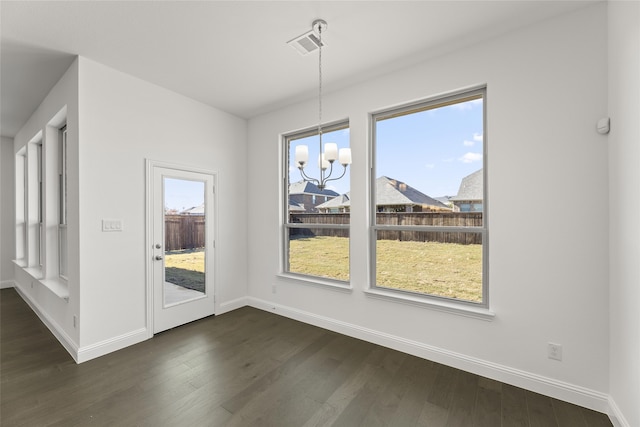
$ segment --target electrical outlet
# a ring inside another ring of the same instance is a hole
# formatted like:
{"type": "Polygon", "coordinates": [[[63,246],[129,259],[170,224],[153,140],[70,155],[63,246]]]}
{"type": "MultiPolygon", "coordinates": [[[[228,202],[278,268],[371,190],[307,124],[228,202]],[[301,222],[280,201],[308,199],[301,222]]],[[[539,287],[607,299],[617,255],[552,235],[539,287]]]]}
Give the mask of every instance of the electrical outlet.
{"type": "Polygon", "coordinates": [[[276,285],[272,285],[272,294],[276,294],[277,292],[277,287],[276,285]]]}
{"type": "Polygon", "coordinates": [[[548,358],[560,361],[562,360],[562,345],[560,344],[553,343],[549,342],[548,345],[548,358]]]}
{"type": "Polygon", "coordinates": [[[73,317],[73,327],[76,328],[77,326],[77,317],[75,314],[73,317]]]}

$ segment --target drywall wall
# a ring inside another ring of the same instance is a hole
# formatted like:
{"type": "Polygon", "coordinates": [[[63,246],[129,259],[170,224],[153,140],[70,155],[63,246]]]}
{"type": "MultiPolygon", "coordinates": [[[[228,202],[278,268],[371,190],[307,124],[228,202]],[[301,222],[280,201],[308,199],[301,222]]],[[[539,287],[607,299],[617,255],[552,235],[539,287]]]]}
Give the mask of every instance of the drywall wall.
{"type": "MultiPolygon", "coordinates": [[[[14,138],[13,157],[32,140],[31,139],[40,132],[44,135],[43,146],[47,149],[48,140],[46,127],[57,125],[63,111],[66,118],[68,132],[69,160],[68,174],[69,182],[67,198],[69,259],[78,259],[78,230],[77,225],[78,203],[77,183],[77,159],[73,156],[77,153],[78,141],[78,61],[75,60],[14,138]]],[[[43,285],[42,281],[19,266],[14,266],[14,278],[17,289],[72,355],[76,354],[79,343],[79,329],[72,319],[78,315],[80,309],[79,272],[78,263],[70,262],[68,270],[68,299],[61,298],[48,287],[43,285]]],[[[45,210],[45,221],[57,223],[57,211],[48,206],[45,210]],[[53,221],[49,216],[56,216],[53,221]]],[[[44,186],[53,184],[45,180],[44,186]]],[[[49,269],[49,276],[53,275],[49,269]]]]}
{"type": "Polygon", "coordinates": [[[607,4],[597,4],[360,84],[325,95],[322,117],[328,122],[349,117],[353,158],[351,174],[351,292],[345,292],[280,277],[280,169],[280,134],[315,125],[317,101],[310,101],[254,118],[249,121],[249,198],[258,209],[249,210],[249,298],[252,305],[354,335],[603,411],[607,409],[608,373],[608,211],[607,138],[595,132],[595,122],[607,112],[607,4]],[[367,199],[369,112],[479,84],[487,84],[488,207],[490,307],[496,318],[487,321],[368,296],[367,199]],[[547,359],[547,342],[562,343],[564,350],[562,362],[547,359]]]}
{"type": "Polygon", "coordinates": [[[610,216],[610,394],[615,415],[620,419],[621,425],[632,426],[640,425],[640,320],[640,270],[638,264],[640,257],[640,225],[637,220],[640,206],[640,145],[640,2],[609,1],[609,113],[611,117],[611,131],[609,135],[610,216]]]}
{"type": "Polygon", "coordinates": [[[246,161],[246,121],[167,90],[81,57],[79,85],[81,119],[79,157],[80,232],[81,352],[87,350],[91,355],[112,349],[111,342],[116,341],[126,344],[140,339],[146,332],[146,262],[145,159],[210,170],[217,173],[218,233],[216,240],[216,301],[218,310],[230,302],[246,296],[246,161]],[[121,219],[123,226],[122,232],[108,233],[101,230],[101,219],[121,219]]]}
{"type": "Polygon", "coordinates": [[[1,206],[0,207],[0,287],[9,286],[13,286],[13,265],[12,261],[15,256],[15,230],[13,225],[15,217],[14,206],[15,206],[14,185],[14,161],[13,138],[2,137],[0,141],[0,160],[1,164],[0,175],[1,206]]]}

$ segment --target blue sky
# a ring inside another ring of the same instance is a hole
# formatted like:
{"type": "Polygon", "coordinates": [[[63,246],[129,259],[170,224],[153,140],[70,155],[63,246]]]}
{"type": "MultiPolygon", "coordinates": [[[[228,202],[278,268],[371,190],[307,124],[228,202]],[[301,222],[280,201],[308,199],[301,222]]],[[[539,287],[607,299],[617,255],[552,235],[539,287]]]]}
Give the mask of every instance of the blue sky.
{"type": "Polygon", "coordinates": [[[193,207],[198,206],[204,203],[204,181],[192,181],[165,177],[164,181],[165,201],[165,208],[172,209],[176,209],[180,211],[193,207]]]}
{"type": "Polygon", "coordinates": [[[376,153],[376,177],[383,175],[402,181],[428,195],[434,197],[456,195],[462,178],[482,168],[484,135],[482,99],[461,103],[379,121],[376,125],[377,148],[376,153]]]}
{"type": "MultiPolygon", "coordinates": [[[[383,175],[402,181],[411,186],[432,197],[453,196],[457,194],[461,179],[481,168],[483,163],[483,101],[480,99],[378,121],[376,125],[377,148],[376,153],[376,178],[383,175]]],[[[318,137],[315,136],[292,141],[290,149],[290,182],[302,180],[300,174],[294,163],[295,145],[304,144],[309,146],[309,165],[305,167],[305,172],[312,177],[318,177],[317,157],[318,153],[318,137]]],[[[336,142],[339,148],[349,147],[349,130],[345,129],[323,134],[323,143],[336,142]]],[[[341,194],[349,191],[349,172],[339,181],[330,182],[328,187],[341,194]]],[[[342,166],[336,164],[337,169],[335,173],[341,173],[342,166]]]]}

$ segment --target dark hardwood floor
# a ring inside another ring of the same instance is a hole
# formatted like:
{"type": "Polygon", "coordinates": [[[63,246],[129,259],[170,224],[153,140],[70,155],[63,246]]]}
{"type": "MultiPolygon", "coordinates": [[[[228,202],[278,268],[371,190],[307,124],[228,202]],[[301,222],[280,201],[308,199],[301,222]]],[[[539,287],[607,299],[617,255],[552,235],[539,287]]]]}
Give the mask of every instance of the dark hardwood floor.
{"type": "Polygon", "coordinates": [[[612,426],[606,415],[442,365],[255,309],[244,308],[216,317],[207,318],[160,334],[145,342],[82,364],[78,366],[12,288],[0,292],[1,326],[1,400],[0,425],[5,426],[350,426],[612,426]]]}

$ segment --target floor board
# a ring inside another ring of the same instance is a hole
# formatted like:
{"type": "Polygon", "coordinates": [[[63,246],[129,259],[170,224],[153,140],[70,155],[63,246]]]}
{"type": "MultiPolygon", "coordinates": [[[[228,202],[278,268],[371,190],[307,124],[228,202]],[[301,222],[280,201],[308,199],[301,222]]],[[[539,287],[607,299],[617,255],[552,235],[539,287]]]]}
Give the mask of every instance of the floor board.
{"type": "Polygon", "coordinates": [[[207,318],[157,335],[152,339],[111,354],[77,365],[13,289],[0,290],[0,425],[5,426],[264,426],[291,427],[304,426],[395,426],[464,426],[491,427],[578,426],[601,427],[612,425],[606,415],[515,387],[259,310],[246,307],[220,316],[207,318]]]}

